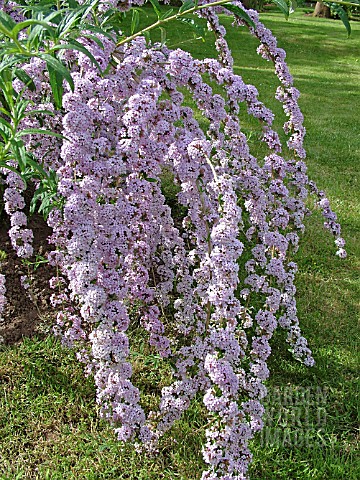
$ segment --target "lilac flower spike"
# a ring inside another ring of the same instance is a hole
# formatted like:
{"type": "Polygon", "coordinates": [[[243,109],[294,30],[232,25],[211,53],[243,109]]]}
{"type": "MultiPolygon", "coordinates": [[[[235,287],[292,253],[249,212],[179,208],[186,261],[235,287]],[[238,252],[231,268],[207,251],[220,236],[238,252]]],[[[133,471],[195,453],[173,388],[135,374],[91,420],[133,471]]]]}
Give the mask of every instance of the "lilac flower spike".
{"type": "MultiPolygon", "coordinates": [[[[207,469],[202,473],[201,480],[246,480],[252,456],[248,443],[262,429],[268,367],[272,337],[278,325],[287,331],[287,340],[295,358],[309,366],[315,363],[299,325],[295,294],[296,263],[292,262],[308,211],[305,203],[309,193],[315,194],[325,220],[325,226],[334,236],[338,257],[346,258],[345,243],[328,199],[308,177],[305,162],[303,117],[298,105],[299,94],[285,61],[285,54],[270,31],[260,22],[258,13],[235,1],[254,21],[250,31],[259,41],[258,54],[272,63],[280,84],[274,95],[282,104],[286,120],[282,126],[287,138],[283,145],[274,126],[274,113],[261,102],[257,89],[234,72],[232,55],[217,13],[227,13],[223,8],[198,11],[216,37],[217,58],[197,60],[181,49],[171,50],[164,45],[147,43],[142,36],[120,47],[107,36],[96,34],[103,47],[87,36],[78,39],[96,59],[104,73],[99,72],[88,57],[79,51],[66,51],[63,55],[71,70],[75,90],[65,87],[62,110],[54,109],[44,61],[33,57],[23,68],[34,79],[35,91],[23,93],[34,103],[54,114],[45,118],[45,127],[65,137],[39,141],[38,134],[25,137],[26,147],[48,172],[54,170],[58,177],[57,204],[48,217],[54,251],[49,254],[50,263],[58,267],[59,275],[51,280],[53,306],[58,309],[55,331],[65,345],[75,348],[87,375],[93,375],[100,415],[111,423],[119,441],[137,441],[137,449],[155,453],[158,441],[190,405],[195,396],[201,394],[207,415],[206,440],[202,450],[207,469]],[[133,350],[131,330],[135,324],[151,353],[172,367],[172,379],[159,393],[159,406],[150,412],[144,408],[139,387],[133,383],[133,350]],[[259,139],[266,151],[263,159],[255,157],[240,124],[239,112],[246,112],[258,122],[262,132],[259,139]],[[180,212],[175,216],[163,191],[165,174],[176,183],[176,202],[180,212]]],[[[10,237],[18,256],[26,258],[32,255],[32,233],[27,227],[23,181],[13,172],[3,169],[5,185],[4,203],[11,222],[10,237]]],[[[98,3],[99,15],[112,5],[125,12],[143,0],[98,3]]],[[[0,314],[5,304],[5,278],[0,273],[0,314]]],[[[29,115],[24,122],[23,128],[39,128],[39,120],[29,115]]],[[[13,81],[17,92],[23,88],[20,80],[13,81]]],[[[235,16],[235,24],[244,25],[244,20],[235,16]]]]}

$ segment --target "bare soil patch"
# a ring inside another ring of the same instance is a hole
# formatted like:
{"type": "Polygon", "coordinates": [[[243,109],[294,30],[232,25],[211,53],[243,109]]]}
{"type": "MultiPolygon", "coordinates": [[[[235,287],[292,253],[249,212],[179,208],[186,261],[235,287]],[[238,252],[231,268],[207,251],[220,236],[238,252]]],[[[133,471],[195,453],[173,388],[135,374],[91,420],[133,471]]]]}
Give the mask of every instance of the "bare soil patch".
{"type": "MultiPolygon", "coordinates": [[[[36,265],[26,266],[17,256],[11,245],[8,235],[10,223],[5,213],[0,220],[1,225],[0,234],[0,247],[6,254],[6,258],[1,264],[1,272],[6,276],[6,295],[7,301],[0,324],[0,338],[4,344],[12,344],[18,342],[25,336],[30,336],[40,331],[39,326],[54,315],[49,300],[52,292],[49,286],[49,280],[55,273],[55,269],[48,264],[40,264],[36,269],[36,265]],[[31,280],[31,286],[26,290],[22,287],[20,278],[27,274],[31,280]]],[[[40,215],[35,214],[29,218],[29,226],[32,230],[34,235],[34,255],[32,263],[37,256],[46,257],[46,253],[51,249],[46,238],[51,234],[51,230],[40,215]]]]}

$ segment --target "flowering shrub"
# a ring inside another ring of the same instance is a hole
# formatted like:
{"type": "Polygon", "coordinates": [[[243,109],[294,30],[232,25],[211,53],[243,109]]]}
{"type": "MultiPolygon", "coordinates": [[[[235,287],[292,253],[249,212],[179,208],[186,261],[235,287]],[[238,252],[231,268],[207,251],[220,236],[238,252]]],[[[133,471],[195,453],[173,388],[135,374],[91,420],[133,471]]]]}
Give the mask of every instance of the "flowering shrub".
{"type": "MultiPolygon", "coordinates": [[[[1,126],[3,133],[0,153],[5,209],[11,220],[10,238],[18,256],[25,258],[32,256],[32,233],[27,227],[23,194],[29,180],[37,185],[32,208],[40,199],[40,208],[53,232],[49,240],[55,247],[48,260],[62,272],[50,282],[54,292],[51,302],[58,312],[55,331],[67,346],[75,348],[87,374],[94,377],[100,414],[113,425],[119,441],[136,441],[138,447],[153,453],[158,440],[186,410],[195,396],[202,393],[209,420],[203,454],[208,467],[201,479],[245,479],[252,456],[247,444],[261,428],[271,339],[277,327],[285,329],[294,357],[310,367],[314,362],[306,339],[302,336],[297,315],[294,281],[297,267],[293,260],[308,211],[305,203],[309,192],[315,194],[325,219],[325,227],[333,233],[340,258],[346,255],[339,225],[327,199],[306,174],[303,118],[297,102],[299,95],[285,61],[285,54],[253,10],[246,10],[240,2],[185,3],[180,13],[197,11],[215,34],[218,58],[197,60],[181,49],[171,50],[163,43],[150,43],[133,20],[133,35],[123,36],[117,25],[118,14],[144,2],[101,2],[59,10],[47,7],[40,17],[30,5],[20,8],[13,2],[5,5],[1,30],[6,47],[2,59],[1,81],[9,95],[3,99],[1,126]],[[234,72],[232,57],[218,13],[232,14],[236,26],[247,26],[260,43],[258,53],[273,64],[280,84],[275,94],[287,117],[284,129],[287,139],[284,145],[273,127],[274,114],[259,100],[257,90],[234,72]],[[134,308],[150,345],[173,368],[173,382],[162,390],[158,411],[145,412],[138,387],[132,383],[131,338],[127,333],[134,308]],[[254,157],[238,118],[241,108],[261,123],[263,145],[267,152],[263,159],[254,157]],[[161,189],[164,169],[178,186],[179,214],[175,217],[161,189]],[[194,112],[200,112],[207,126],[203,129],[194,112]],[[189,97],[194,101],[194,109],[187,106],[189,97]]],[[[171,14],[163,15],[156,1],[152,1],[160,23],[168,23],[171,14]]],[[[5,282],[0,275],[0,309],[5,303],[5,282]]]]}

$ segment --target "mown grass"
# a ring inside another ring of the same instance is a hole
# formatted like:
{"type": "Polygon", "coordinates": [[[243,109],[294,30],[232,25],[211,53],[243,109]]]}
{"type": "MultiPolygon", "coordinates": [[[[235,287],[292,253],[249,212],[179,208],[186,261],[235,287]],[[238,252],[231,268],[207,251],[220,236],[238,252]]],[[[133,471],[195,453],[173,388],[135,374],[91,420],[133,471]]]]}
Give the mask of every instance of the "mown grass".
{"type": "MultiPolygon", "coordinates": [[[[332,238],[323,230],[321,217],[317,213],[307,220],[307,228],[297,260],[300,270],[297,281],[299,314],[304,334],[308,339],[316,361],[315,367],[307,369],[292,359],[280,333],[275,338],[270,365],[272,375],[269,382],[268,415],[264,433],[253,442],[254,461],[251,467],[251,478],[259,480],[285,479],[290,480],[354,480],[360,478],[359,444],[359,364],[360,238],[360,190],[359,186],[360,132],[360,24],[353,24],[353,36],[348,40],[340,22],[306,17],[299,12],[286,22],[280,14],[271,11],[262,15],[263,21],[276,34],[280,46],[284,48],[296,85],[302,93],[300,102],[305,118],[309,173],[327,193],[340,219],[347,242],[348,258],[343,262],[335,256],[332,238]]],[[[72,352],[64,350],[51,336],[25,338],[18,345],[0,348],[0,479],[85,479],[196,480],[204,467],[200,451],[204,435],[202,406],[200,398],[161,443],[159,453],[151,458],[137,454],[131,445],[119,446],[108,424],[98,420],[92,379],[86,379],[72,352]]],[[[258,87],[261,97],[281,117],[281,109],[271,97],[277,84],[270,65],[255,54],[256,42],[243,30],[231,30],[229,20],[224,18],[239,74],[258,87]]],[[[135,380],[144,387],[151,404],[151,385],[164,383],[169,372],[162,366],[157,374],[158,360],[140,341],[135,360],[135,380]]],[[[212,55],[214,49],[201,42],[187,43],[182,45],[201,57],[212,55]]],[[[187,36],[177,27],[171,31],[170,45],[179,44],[187,36]]],[[[244,127],[251,130],[251,122],[244,127]]]]}

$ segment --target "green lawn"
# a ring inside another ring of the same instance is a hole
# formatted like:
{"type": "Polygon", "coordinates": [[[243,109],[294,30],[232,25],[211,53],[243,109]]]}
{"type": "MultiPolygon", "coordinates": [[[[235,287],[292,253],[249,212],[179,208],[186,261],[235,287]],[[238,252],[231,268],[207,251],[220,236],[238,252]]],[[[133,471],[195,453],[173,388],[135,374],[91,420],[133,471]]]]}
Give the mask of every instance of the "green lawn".
{"type": "MultiPolygon", "coordinates": [[[[279,14],[272,11],[262,15],[263,22],[277,35],[279,45],[287,51],[287,59],[297,87],[302,93],[300,102],[305,118],[309,174],[326,191],[341,222],[349,256],[344,262],[336,257],[332,239],[323,229],[320,214],[315,214],[307,220],[307,230],[297,257],[300,272],[297,278],[299,318],[316,360],[315,368],[306,368],[291,358],[280,333],[275,339],[270,365],[272,375],[269,382],[268,413],[264,433],[253,442],[254,461],[251,467],[251,478],[259,480],[283,479],[288,480],[354,480],[360,478],[359,443],[359,377],[360,227],[360,24],[353,23],[353,36],[347,40],[345,30],[339,22],[308,17],[298,12],[287,21],[279,14]]],[[[72,353],[64,350],[50,335],[24,340],[16,346],[0,348],[0,479],[66,479],[197,480],[204,466],[201,457],[201,445],[204,435],[201,399],[190,409],[170,434],[162,440],[159,453],[153,459],[138,455],[131,446],[121,447],[115,440],[111,428],[98,419],[91,378],[86,380],[72,353]]],[[[255,54],[256,42],[243,29],[232,31],[229,19],[225,19],[230,44],[233,49],[238,73],[258,87],[261,98],[281,116],[281,109],[272,98],[277,84],[270,65],[255,54]]],[[[157,358],[148,354],[146,346],[140,343],[135,360],[135,379],[142,385],[151,401],[152,385],[165,383],[167,372],[165,368],[156,374],[157,358]]],[[[212,48],[201,42],[187,43],[182,46],[201,57],[212,55],[212,48]]],[[[177,44],[186,36],[178,27],[171,32],[169,46],[177,44]]],[[[250,122],[245,128],[252,129],[250,122]]]]}

